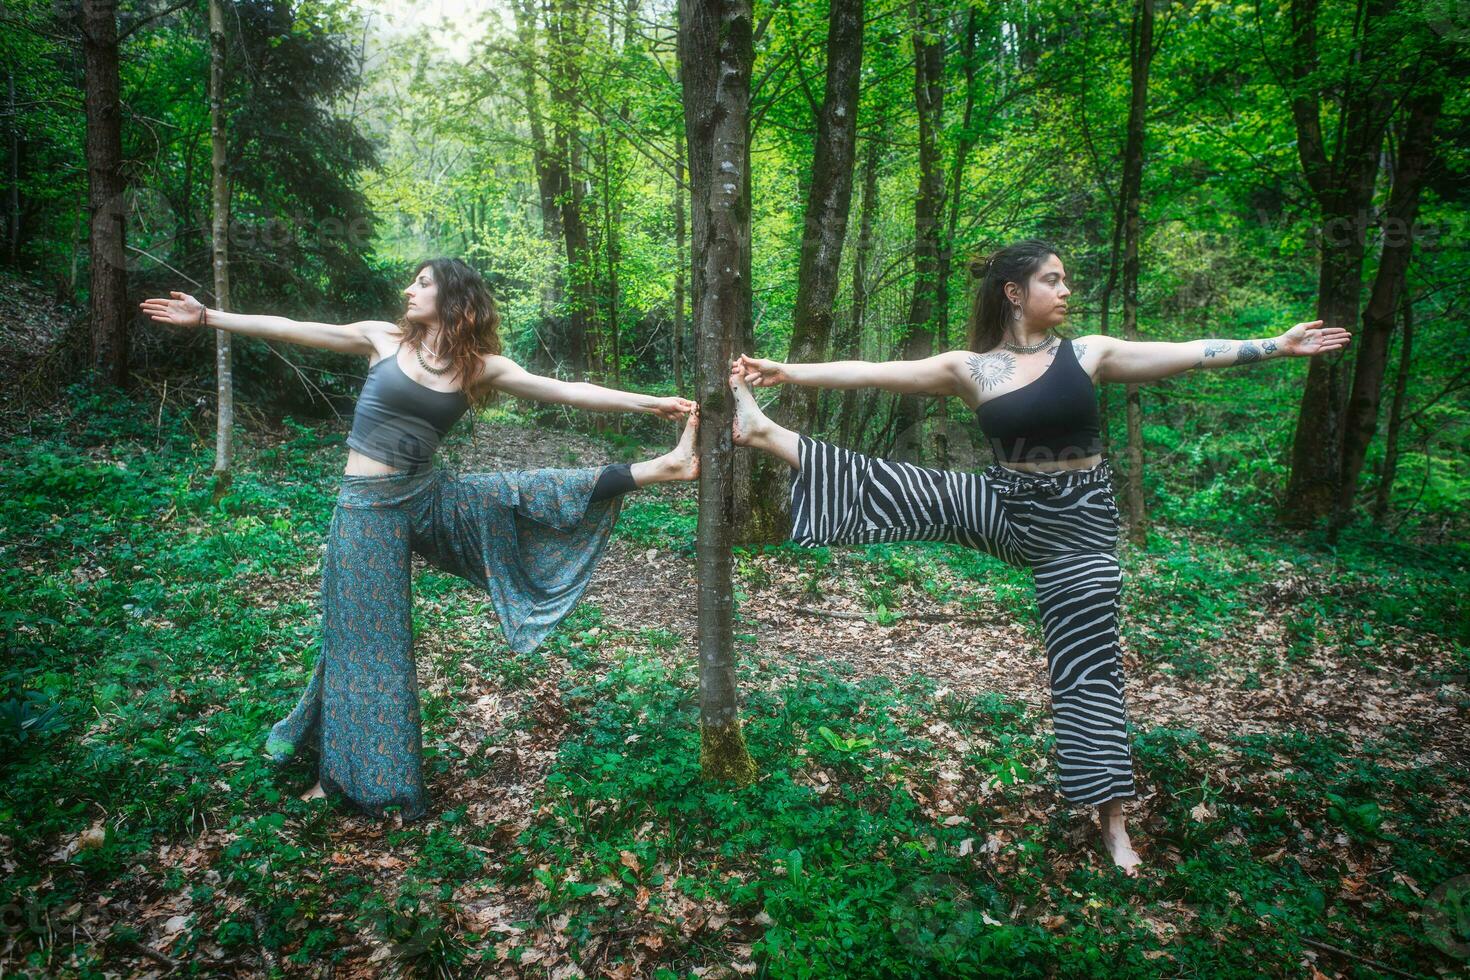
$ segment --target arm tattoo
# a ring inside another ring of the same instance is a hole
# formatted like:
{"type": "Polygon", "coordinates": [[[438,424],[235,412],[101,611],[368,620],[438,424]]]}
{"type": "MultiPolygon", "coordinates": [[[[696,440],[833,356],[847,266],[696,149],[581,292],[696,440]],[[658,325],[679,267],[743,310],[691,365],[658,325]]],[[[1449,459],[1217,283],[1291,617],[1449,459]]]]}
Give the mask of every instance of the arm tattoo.
{"type": "Polygon", "coordinates": [[[1262,349],[1265,354],[1269,354],[1273,353],[1278,349],[1278,345],[1275,340],[1268,339],[1262,343],[1262,349]]]}
{"type": "Polygon", "coordinates": [[[1263,356],[1261,350],[1250,341],[1246,341],[1241,344],[1239,349],[1236,364],[1252,363],[1261,360],[1263,356]]]}
{"type": "Polygon", "coordinates": [[[1229,342],[1217,340],[1206,340],[1204,348],[1204,358],[1211,358],[1218,354],[1226,352],[1230,349],[1231,344],[1229,342]]]}
{"type": "Polygon", "coordinates": [[[1014,372],[1015,360],[1010,354],[997,352],[984,355],[971,354],[966,362],[972,378],[980,387],[983,392],[1001,386],[1011,379],[1014,372]]]}

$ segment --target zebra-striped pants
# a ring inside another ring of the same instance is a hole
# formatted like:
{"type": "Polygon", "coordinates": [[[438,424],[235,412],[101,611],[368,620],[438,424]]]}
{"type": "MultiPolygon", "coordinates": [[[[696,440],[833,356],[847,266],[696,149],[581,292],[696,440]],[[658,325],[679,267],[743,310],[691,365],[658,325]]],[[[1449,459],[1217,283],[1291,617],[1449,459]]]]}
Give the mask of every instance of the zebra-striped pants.
{"type": "Polygon", "coordinates": [[[1061,794],[1072,803],[1093,804],[1136,796],[1128,735],[1118,628],[1118,601],[1121,576],[1117,555],[1118,515],[1108,463],[1054,475],[1025,474],[993,464],[980,473],[958,473],[866,456],[801,435],[791,491],[792,541],[803,546],[924,540],[963,544],[1032,571],[1046,645],[1061,794]]]}

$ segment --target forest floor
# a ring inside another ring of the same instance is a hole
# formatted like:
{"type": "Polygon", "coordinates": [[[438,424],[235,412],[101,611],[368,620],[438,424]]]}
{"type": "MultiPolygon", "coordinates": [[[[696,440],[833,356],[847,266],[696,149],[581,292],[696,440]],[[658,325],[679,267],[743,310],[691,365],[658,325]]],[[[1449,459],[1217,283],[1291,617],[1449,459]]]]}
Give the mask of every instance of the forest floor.
{"type": "MultiPolygon", "coordinates": [[[[305,763],[277,771],[261,757],[265,729],[293,706],[316,652],[320,550],[344,453],[340,424],[242,432],[235,484],[218,502],[210,492],[208,420],[190,409],[72,392],[50,411],[0,420],[0,571],[8,649],[0,711],[0,974],[81,976],[288,975],[685,976],[1193,975],[1294,976],[1464,975],[1470,955],[1463,901],[1470,889],[1470,673],[1466,551],[1349,535],[1335,548],[1248,522],[1155,530],[1147,548],[1124,547],[1124,666],[1140,798],[1125,805],[1145,874],[1130,880],[1109,865],[1091,809],[1067,805],[1056,789],[1043,646],[1026,575],[957,547],[741,548],[736,553],[738,663],[745,734],[762,775],[750,788],[700,778],[692,489],[660,487],[628,497],[613,542],[579,607],[538,652],[518,657],[505,647],[487,597],[431,568],[416,575],[415,619],[432,815],[423,821],[374,820],[296,797],[312,780],[305,763]]],[[[639,453],[633,440],[582,434],[497,411],[449,440],[444,461],[456,471],[592,464],[639,453]]]]}

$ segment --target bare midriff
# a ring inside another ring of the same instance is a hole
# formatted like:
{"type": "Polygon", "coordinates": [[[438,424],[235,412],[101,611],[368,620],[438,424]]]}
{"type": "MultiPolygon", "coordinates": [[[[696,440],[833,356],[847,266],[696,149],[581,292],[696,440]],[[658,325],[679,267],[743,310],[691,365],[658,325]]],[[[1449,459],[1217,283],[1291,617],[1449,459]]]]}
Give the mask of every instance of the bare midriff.
{"type": "Polygon", "coordinates": [[[1103,458],[1101,454],[1095,454],[1075,460],[1051,460],[1043,462],[1003,461],[997,461],[1004,468],[1030,473],[1044,474],[1057,473],[1075,470],[1088,469],[1102,462],[1103,458]]]}
{"type": "Polygon", "coordinates": [[[389,475],[401,472],[399,469],[363,454],[354,449],[350,448],[345,471],[345,475],[360,476],[372,476],[389,475]]]}

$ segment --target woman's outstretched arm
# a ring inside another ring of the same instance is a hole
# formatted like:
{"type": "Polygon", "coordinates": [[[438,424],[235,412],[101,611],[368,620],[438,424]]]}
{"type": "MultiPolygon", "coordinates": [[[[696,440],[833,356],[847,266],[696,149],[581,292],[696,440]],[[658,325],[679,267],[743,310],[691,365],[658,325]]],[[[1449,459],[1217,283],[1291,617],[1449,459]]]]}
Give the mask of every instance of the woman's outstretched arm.
{"type": "Polygon", "coordinates": [[[660,397],[612,389],[585,382],[568,382],[533,374],[503,355],[488,356],[482,380],[499,390],[516,397],[545,402],[564,404],[590,411],[623,411],[655,414],[668,419],[678,419],[694,410],[696,404],[692,400],[676,397],[660,397]]]}
{"type": "Polygon", "coordinates": [[[279,316],[232,313],[209,309],[193,297],[185,293],[171,292],[169,298],[150,298],[140,303],[140,308],[155,321],[187,327],[208,327],[260,338],[369,356],[374,355],[376,348],[369,335],[396,329],[393,324],[383,321],[361,321],[342,325],[293,320],[279,316]]]}
{"type": "Polygon", "coordinates": [[[956,395],[961,393],[961,384],[966,375],[965,361],[968,351],[950,351],[922,359],[875,362],[856,360],[791,364],[741,354],[732,366],[748,384],[759,387],[788,383],[805,386],[836,389],[874,387],[901,394],[956,395]]]}
{"type": "Polygon", "coordinates": [[[1098,381],[1138,383],[1163,379],[1189,370],[1246,364],[1284,356],[1313,356],[1345,348],[1352,338],[1346,329],[1322,326],[1322,320],[1298,324],[1277,337],[1248,340],[1205,339],[1178,343],[1128,341],[1101,335],[1089,335],[1073,342],[1079,360],[1085,364],[1088,353],[1095,351],[1094,374],[1098,381]]]}

